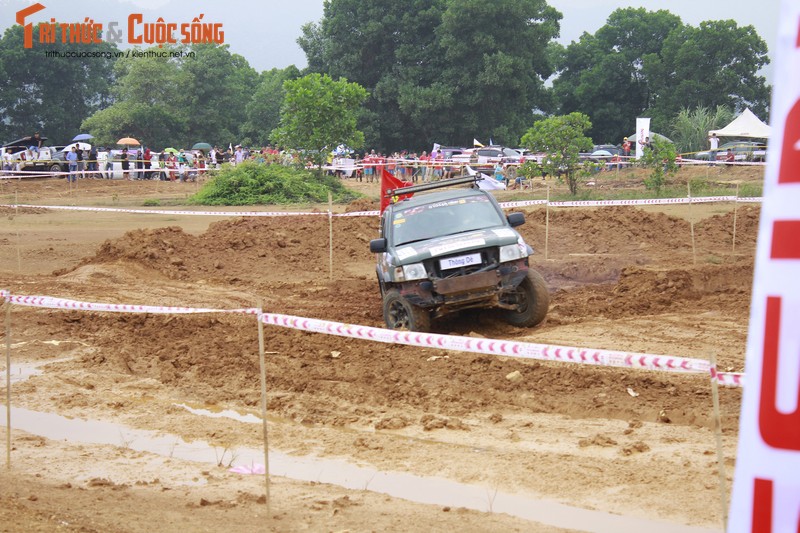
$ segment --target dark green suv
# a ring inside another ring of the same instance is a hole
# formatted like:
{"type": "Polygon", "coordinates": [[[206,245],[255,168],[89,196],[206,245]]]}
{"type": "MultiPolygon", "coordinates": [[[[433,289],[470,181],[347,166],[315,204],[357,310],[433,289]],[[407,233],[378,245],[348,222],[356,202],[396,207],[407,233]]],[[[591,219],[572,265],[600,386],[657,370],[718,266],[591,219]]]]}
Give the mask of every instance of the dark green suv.
{"type": "MultiPolygon", "coordinates": [[[[419,195],[389,205],[382,214],[380,238],[370,241],[370,250],[377,254],[377,275],[383,302],[384,320],[388,328],[429,331],[432,319],[469,308],[495,308],[501,310],[506,321],[516,326],[529,327],[537,325],[545,318],[549,305],[549,294],[542,276],[530,268],[528,259],[533,250],[514,228],[524,223],[524,214],[512,213],[506,216],[491,193],[478,188],[446,190],[419,195]]],[[[421,185],[393,191],[394,196],[431,186],[421,185]]]]}

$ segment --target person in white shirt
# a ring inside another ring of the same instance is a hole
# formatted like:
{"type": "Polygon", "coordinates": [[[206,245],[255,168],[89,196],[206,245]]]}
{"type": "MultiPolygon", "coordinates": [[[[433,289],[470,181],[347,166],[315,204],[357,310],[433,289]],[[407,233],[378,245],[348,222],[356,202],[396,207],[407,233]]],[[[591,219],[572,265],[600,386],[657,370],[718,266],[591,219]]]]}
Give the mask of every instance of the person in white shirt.
{"type": "Polygon", "coordinates": [[[714,132],[708,138],[710,150],[710,156],[711,166],[715,166],[716,161],[716,157],[717,151],[719,147],[719,139],[714,132]]]}

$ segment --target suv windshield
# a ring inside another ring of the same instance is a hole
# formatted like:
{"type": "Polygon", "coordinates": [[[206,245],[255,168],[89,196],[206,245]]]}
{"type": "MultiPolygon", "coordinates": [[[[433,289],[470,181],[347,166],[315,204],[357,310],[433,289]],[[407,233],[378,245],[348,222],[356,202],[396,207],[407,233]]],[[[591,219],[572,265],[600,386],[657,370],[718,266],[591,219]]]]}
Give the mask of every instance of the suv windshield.
{"type": "Polygon", "coordinates": [[[394,241],[396,246],[440,236],[448,235],[503,225],[503,219],[486,196],[474,196],[418,206],[394,212],[392,221],[394,241]]]}

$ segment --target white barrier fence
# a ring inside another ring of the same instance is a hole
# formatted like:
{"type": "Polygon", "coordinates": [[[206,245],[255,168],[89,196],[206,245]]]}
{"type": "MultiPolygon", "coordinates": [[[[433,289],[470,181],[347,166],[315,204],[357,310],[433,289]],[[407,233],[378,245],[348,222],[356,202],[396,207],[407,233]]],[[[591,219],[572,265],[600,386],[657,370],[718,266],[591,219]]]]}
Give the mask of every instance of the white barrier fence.
{"type": "Polygon", "coordinates": [[[708,360],[668,355],[661,355],[532,343],[516,341],[401,331],[278,314],[264,313],[255,308],[223,309],[100,303],[73,300],[47,296],[26,296],[12,294],[8,291],[0,291],[0,298],[14,305],[43,308],[103,312],[130,313],[174,314],[220,313],[260,315],[263,324],[306,331],[385,343],[486,354],[506,357],[623,368],[641,369],[677,373],[708,374],[721,385],[737,387],[742,386],[744,374],[736,373],[718,372],[708,360]]]}
{"type": "MultiPolygon", "coordinates": [[[[549,201],[545,199],[508,202],[501,202],[500,206],[505,209],[534,206],[548,205],[552,207],[598,207],[694,204],[721,202],[752,203],[761,203],[762,197],[712,196],[714,197],[690,197],[680,198],[646,199],[579,201],[567,201],[559,202],[549,201]]],[[[320,215],[329,216],[328,212],[296,212],[286,211],[282,212],[260,211],[201,211],[179,210],[137,209],[73,206],[22,204],[0,204],[0,207],[13,208],[27,208],[93,212],[111,212],[135,214],[150,214],[204,216],[263,217],[320,215]]],[[[335,213],[331,216],[340,217],[378,216],[380,212],[375,210],[344,213],[335,213]]]]}

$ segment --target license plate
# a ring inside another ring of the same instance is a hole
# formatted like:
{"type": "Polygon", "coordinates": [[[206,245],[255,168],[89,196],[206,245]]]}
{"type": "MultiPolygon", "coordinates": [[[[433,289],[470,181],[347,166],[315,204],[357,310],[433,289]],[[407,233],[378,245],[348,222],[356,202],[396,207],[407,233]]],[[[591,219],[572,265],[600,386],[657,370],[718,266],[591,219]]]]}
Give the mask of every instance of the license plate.
{"type": "Polygon", "coordinates": [[[440,269],[445,270],[475,265],[481,264],[481,253],[476,253],[467,255],[442,259],[440,261],[440,269]]]}

